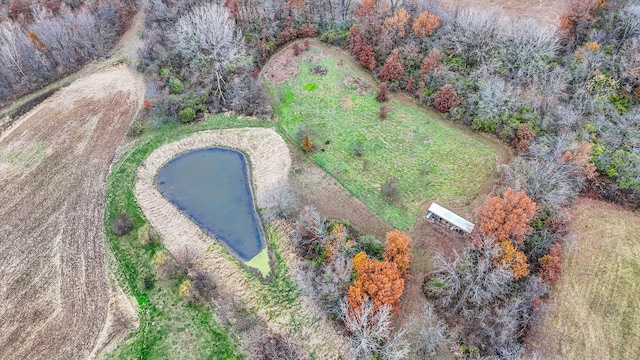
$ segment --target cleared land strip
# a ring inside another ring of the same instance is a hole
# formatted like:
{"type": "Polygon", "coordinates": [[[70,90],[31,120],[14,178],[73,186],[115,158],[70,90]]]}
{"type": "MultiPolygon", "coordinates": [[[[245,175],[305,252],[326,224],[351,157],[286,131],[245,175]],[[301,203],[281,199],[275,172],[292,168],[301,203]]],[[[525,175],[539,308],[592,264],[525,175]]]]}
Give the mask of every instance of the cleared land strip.
{"type": "MultiPolygon", "coordinates": [[[[226,250],[164,198],[155,187],[154,178],[159,168],[172,158],[186,151],[215,146],[231,147],[246,153],[251,166],[251,173],[258,208],[268,206],[273,199],[269,192],[287,182],[291,161],[287,145],[275,131],[268,129],[246,128],[203,132],[158,148],[139,167],[135,189],[135,196],[146,217],[161,235],[166,248],[175,255],[185,251],[191,254],[200,254],[198,261],[202,267],[214,272],[222,287],[235,298],[244,302],[262,318],[274,332],[285,334],[305,349],[327,359],[345,357],[348,350],[346,339],[336,331],[311,300],[302,295],[286,308],[269,299],[269,287],[246,272],[241,266],[226,250]]],[[[278,246],[292,273],[299,267],[288,236],[278,240],[278,246]]],[[[287,231],[280,229],[281,234],[287,231]]]]}
{"type": "Polygon", "coordinates": [[[577,205],[572,225],[576,238],[567,244],[561,279],[550,294],[550,308],[530,339],[530,348],[539,352],[546,358],[579,359],[637,359],[640,351],[640,217],[637,212],[628,211],[609,203],[582,198],[577,205]]]}
{"type": "Polygon", "coordinates": [[[60,359],[87,358],[92,351],[105,324],[110,296],[106,275],[103,226],[106,177],[115,152],[124,137],[128,126],[142,102],[144,91],[142,80],[127,68],[120,67],[84,77],[58,92],[25,116],[0,138],[0,250],[0,359],[60,359]]]}

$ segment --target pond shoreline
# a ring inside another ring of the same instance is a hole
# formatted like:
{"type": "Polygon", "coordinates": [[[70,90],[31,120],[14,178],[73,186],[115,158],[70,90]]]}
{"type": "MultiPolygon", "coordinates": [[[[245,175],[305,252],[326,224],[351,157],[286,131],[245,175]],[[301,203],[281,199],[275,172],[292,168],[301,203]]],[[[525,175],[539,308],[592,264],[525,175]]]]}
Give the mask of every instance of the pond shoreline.
{"type": "Polygon", "coordinates": [[[287,181],[291,160],[288,148],[283,139],[273,129],[255,128],[234,129],[205,131],[162,146],[149,155],[139,167],[134,192],[139,205],[148,219],[161,235],[166,248],[174,255],[184,252],[198,256],[202,255],[215,239],[207,232],[194,223],[191,219],[160,194],[155,183],[155,177],[159,169],[176,157],[189,151],[214,147],[223,147],[238,151],[247,158],[248,175],[253,186],[250,186],[256,207],[261,208],[272,206],[275,200],[270,194],[287,181]]]}

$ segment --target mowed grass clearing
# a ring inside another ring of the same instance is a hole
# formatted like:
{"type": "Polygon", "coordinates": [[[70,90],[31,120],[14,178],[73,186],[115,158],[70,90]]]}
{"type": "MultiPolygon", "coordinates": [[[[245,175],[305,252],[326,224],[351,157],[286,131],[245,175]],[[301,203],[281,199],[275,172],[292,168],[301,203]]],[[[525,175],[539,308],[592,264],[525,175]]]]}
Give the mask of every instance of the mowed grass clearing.
{"type": "Polygon", "coordinates": [[[626,211],[608,203],[582,199],[577,209],[573,223],[573,232],[578,236],[575,248],[569,250],[563,262],[563,271],[561,279],[551,294],[553,308],[543,322],[540,331],[542,338],[537,345],[542,349],[548,349],[564,359],[637,359],[640,352],[640,214],[626,211]]]}
{"type": "Polygon", "coordinates": [[[463,131],[431,118],[423,109],[391,99],[385,103],[390,109],[387,119],[379,119],[380,104],[375,100],[377,85],[346,55],[341,59],[313,45],[310,50],[295,58],[299,67],[298,75],[276,86],[265,79],[266,85],[278,104],[282,130],[298,143],[301,130],[309,133],[316,147],[311,155],[316,162],[377,214],[399,229],[407,230],[414,224],[421,204],[428,200],[436,200],[451,206],[463,206],[473,199],[496,165],[498,153],[491,145],[463,131]],[[381,194],[386,181],[396,177],[399,201],[392,203],[381,194]],[[317,75],[309,71],[316,66],[327,68],[327,75],[317,75]],[[364,86],[348,83],[354,78],[370,90],[364,94],[359,90],[364,86]],[[361,147],[361,156],[356,155],[356,147],[361,147]]]}

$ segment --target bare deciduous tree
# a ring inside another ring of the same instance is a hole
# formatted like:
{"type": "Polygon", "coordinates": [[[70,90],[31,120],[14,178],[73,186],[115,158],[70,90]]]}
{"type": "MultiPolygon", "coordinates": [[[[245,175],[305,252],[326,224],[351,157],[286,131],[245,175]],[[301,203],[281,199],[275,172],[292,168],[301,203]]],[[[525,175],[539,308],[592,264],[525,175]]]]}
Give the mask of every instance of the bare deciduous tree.
{"type": "Polygon", "coordinates": [[[503,27],[501,24],[502,12],[496,9],[492,9],[485,11],[472,8],[467,9],[456,10],[452,17],[446,21],[441,30],[442,36],[442,45],[444,49],[454,54],[458,57],[464,59],[467,65],[474,66],[484,63],[490,58],[503,39],[503,27]]]}
{"type": "Polygon", "coordinates": [[[372,359],[374,355],[379,353],[383,345],[391,337],[392,309],[389,305],[380,306],[377,310],[371,300],[366,300],[359,309],[348,309],[347,303],[342,303],[341,307],[343,319],[346,327],[351,334],[352,353],[355,359],[372,359]]]}
{"type": "Polygon", "coordinates": [[[408,332],[412,335],[413,343],[412,350],[420,358],[428,359],[437,356],[451,341],[448,327],[444,321],[439,318],[434,307],[431,303],[426,303],[418,313],[413,316],[414,321],[411,322],[408,332]]]}

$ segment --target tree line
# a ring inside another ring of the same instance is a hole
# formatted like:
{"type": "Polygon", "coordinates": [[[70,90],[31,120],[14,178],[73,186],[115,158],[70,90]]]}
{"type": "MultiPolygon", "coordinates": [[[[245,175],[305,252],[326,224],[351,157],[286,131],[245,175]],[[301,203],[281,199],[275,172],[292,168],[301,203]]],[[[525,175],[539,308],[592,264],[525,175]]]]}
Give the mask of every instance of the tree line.
{"type": "Polygon", "coordinates": [[[131,19],[136,11],[136,3],[131,0],[102,1],[52,0],[34,1],[20,0],[11,0],[8,5],[0,8],[0,81],[4,86],[0,87],[0,105],[5,105],[13,100],[76,70],[89,61],[106,54],[128,27],[131,19]]]}

